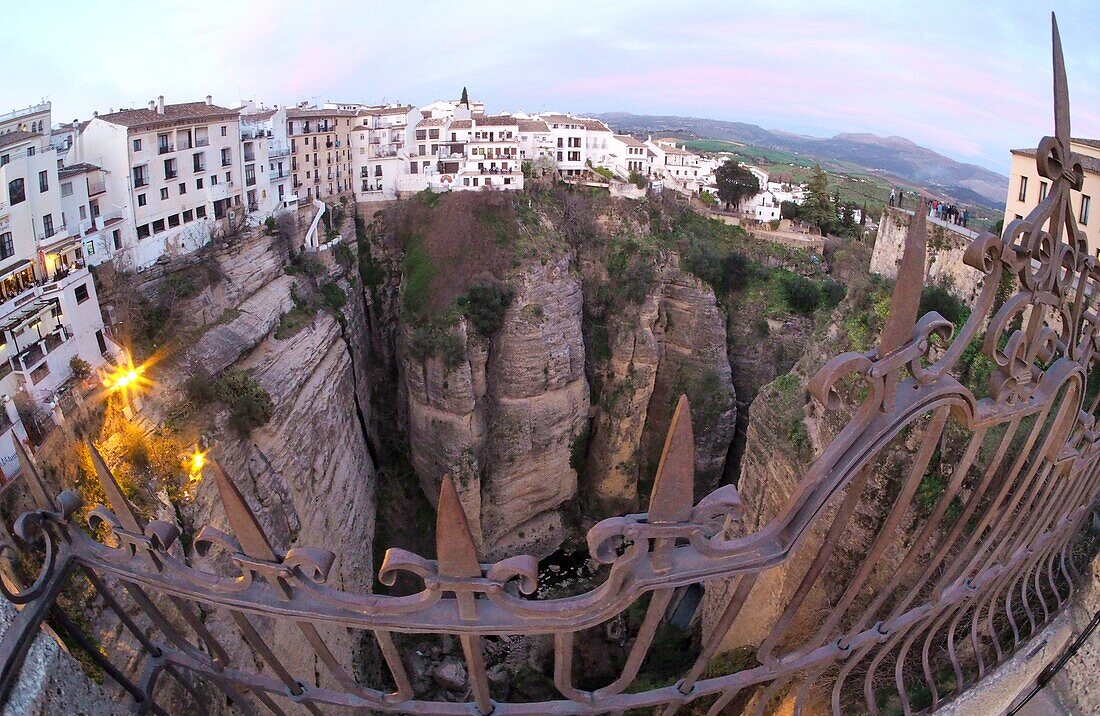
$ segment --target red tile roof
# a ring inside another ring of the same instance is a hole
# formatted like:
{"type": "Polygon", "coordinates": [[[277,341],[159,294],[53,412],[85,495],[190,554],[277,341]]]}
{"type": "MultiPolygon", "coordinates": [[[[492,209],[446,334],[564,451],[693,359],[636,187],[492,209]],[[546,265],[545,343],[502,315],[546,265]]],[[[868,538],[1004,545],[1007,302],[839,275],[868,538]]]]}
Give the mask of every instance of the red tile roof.
{"type": "Polygon", "coordinates": [[[236,118],[241,111],[202,102],[191,102],[164,106],[164,114],[160,113],[154,109],[126,109],[116,112],[98,115],[98,119],[114,124],[131,128],[135,127],[192,120],[196,122],[218,118],[236,118]]]}
{"type": "Polygon", "coordinates": [[[0,147],[10,146],[25,141],[41,137],[38,133],[21,130],[15,130],[7,133],[0,134],[0,147]]]}

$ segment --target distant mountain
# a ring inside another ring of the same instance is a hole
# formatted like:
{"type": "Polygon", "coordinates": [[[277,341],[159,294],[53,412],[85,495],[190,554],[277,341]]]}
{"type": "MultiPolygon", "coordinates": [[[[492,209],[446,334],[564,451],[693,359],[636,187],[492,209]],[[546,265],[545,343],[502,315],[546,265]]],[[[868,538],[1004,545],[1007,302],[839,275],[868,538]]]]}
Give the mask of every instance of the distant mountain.
{"type": "Polygon", "coordinates": [[[672,134],[730,141],[759,147],[803,154],[818,160],[845,162],[879,173],[886,173],[901,180],[937,189],[962,201],[971,201],[1003,210],[1008,184],[1006,176],[973,164],[961,163],[898,136],[885,137],[864,133],[839,134],[830,138],[821,138],[769,130],[753,124],[690,117],[637,115],[621,112],[595,114],[618,131],[633,133],[672,134]]]}

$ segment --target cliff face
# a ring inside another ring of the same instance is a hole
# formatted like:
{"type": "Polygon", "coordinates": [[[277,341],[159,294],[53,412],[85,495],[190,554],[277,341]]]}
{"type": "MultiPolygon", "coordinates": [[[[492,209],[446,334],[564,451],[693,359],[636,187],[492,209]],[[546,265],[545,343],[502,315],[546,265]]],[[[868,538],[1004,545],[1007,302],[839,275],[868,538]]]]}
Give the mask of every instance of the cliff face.
{"type": "Polygon", "coordinates": [[[601,382],[601,399],[593,421],[584,498],[595,517],[638,509],[639,485],[651,484],[678,395],[687,394],[691,401],[696,443],[696,497],[702,496],[715,487],[722,476],[736,421],[736,405],[730,365],[726,356],[725,319],[710,288],[680,269],[678,256],[672,254],[658,258],[657,279],[639,305],[606,317],[610,357],[595,369],[601,382]]]}
{"type": "MultiPolygon", "coordinates": [[[[276,407],[272,421],[245,437],[235,436],[225,440],[219,452],[222,465],[244,495],[274,544],[283,547],[298,545],[330,549],[337,554],[328,582],[333,587],[360,593],[372,591],[372,548],[375,526],[374,469],[356,410],[352,362],[335,319],[323,314],[288,342],[267,338],[238,367],[248,370],[269,392],[276,407]]],[[[273,623],[266,634],[270,645],[294,674],[316,674],[322,685],[332,678],[310,650],[301,649],[302,634],[290,624],[273,623]]],[[[215,486],[208,480],[203,483],[196,498],[195,523],[227,527],[215,486]]],[[[321,630],[332,651],[349,667],[359,646],[345,629],[321,630]]],[[[219,615],[216,634],[230,643],[240,655],[251,654],[248,646],[240,641],[232,622],[219,615]]]]}
{"type": "Polygon", "coordinates": [[[576,494],[576,471],[570,467],[570,449],[588,415],[589,403],[581,328],[582,295],[579,281],[565,257],[519,271],[512,283],[516,293],[499,332],[490,342],[474,335],[465,321],[456,331],[464,343],[465,359],[451,367],[440,357],[418,359],[404,351],[403,372],[408,404],[408,434],[412,460],[425,492],[433,501],[443,474],[452,474],[485,558],[498,558],[521,551],[552,552],[565,532],[560,507],[576,494]]]}

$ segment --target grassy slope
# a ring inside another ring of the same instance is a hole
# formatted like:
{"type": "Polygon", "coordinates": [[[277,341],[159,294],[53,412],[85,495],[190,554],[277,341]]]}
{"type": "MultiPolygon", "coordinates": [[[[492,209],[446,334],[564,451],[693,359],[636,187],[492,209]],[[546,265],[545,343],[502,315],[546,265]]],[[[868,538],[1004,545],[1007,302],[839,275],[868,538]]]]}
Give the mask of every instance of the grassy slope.
{"type": "MultiPolygon", "coordinates": [[[[849,162],[827,161],[821,163],[829,175],[830,193],[839,186],[842,201],[861,205],[865,203],[873,214],[888,203],[891,187],[901,187],[909,197],[919,187],[907,183],[888,180],[849,162]]],[[[808,180],[810,170],[818,160],[806,155],[779,150],[762,148],[722,140],[699,139],[684,141],[690,150],[705,152],[723,152],[731,154],[740,161],[760,166],[774,176],[789,175],[792,181],[803,182],[808,180]]],[[[966,205],[971,209],[973,227],[984,228],[1003,217],[1000,213],[982,206],[966,205]]],[[[906,205],[912,206],[911,198],[906,205]]]]}

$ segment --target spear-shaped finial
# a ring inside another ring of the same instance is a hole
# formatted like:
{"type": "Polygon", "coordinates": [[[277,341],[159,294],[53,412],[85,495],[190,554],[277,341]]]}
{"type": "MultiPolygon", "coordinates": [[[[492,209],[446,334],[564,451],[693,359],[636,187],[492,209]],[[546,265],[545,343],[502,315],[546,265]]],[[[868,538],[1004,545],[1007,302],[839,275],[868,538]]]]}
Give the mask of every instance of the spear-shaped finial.
{"type": "Polygon", "coordinates": [[[141,521],[126,498],[121,488],[93,442],[89,440],[88,445],[96,474],[114,514],[124,529],[131,532],[139,534],[143,532],[141,521]]]}
{"type": "Polygon", "coordinates": [[[902,257],[899,267],[888,319],[880,337],[880,355],[885,355],[897,349],[912,338],[916,322],[924,280],[927,237],[924,199],[920,196],[918,205],[908,229],[902,257]]]}
{"type": "Polygon", "coordinates": [[[441,485],[437,512],[436,535],[437,557],[439,575],[461,578],[481,576],[481,569],[467,518],[451,476],[445,475],[441,485]]]}
{"type": "Polygon", "coordinates": [[[689,401],[685,395],[681,395],[676,406],[666,437],[662,454],[649,502],[647,520],[652,523],[669,523],[685,521],[690,518],[693,505],[694,466],[694,443],[689,401]]]}
{"type": "Polygon", "coordinates": [[[35,461],[17,434],[13,431],[12,436],[24,481],[29,492],[36,505],[39,509],[50,510],[54,509],[54,504],[50,498],[35,461]]]}
{"type": "Polygon", "coordinates": [[[276,561],[277,557],[255,515],[242,494],[221,467],[217,460],[209,460],[206,464],[214,474],[216,486],[233,533],[245,554],[252,558],[272,562],[276,561]]]}
{"type": "Polygon", "coordinates": [[[1063,51],[1056,16],[1052,11],[1053,73],[1054,103],[1055,119],[1055,134],[1060,143],[1068,149],[1071,137],[1069,96],[1063,51]]]}

